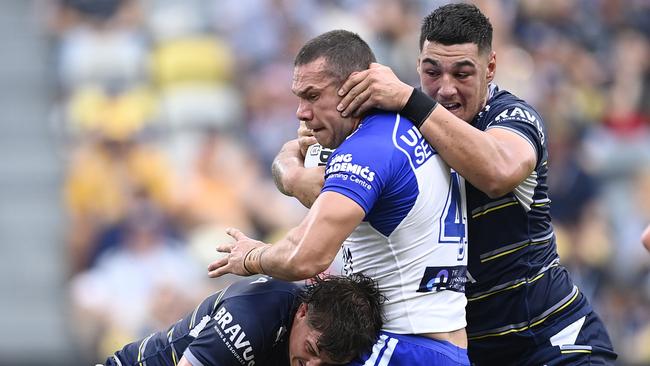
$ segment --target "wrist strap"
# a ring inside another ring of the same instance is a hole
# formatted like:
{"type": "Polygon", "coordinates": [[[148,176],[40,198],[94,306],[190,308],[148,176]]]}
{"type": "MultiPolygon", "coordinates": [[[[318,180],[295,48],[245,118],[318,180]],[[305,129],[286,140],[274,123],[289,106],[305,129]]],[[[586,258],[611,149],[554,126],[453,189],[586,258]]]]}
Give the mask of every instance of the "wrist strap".
{"type": "Polygon", "coordinates": [[[249,251],[244,258],[243,265],[244,269],[251,275],[256,274],[266,274],[262,266],[261,261],[263,253],[271,246],[269,245],[265,245],[258,247],[254,248],[249,251]]]}
{"type": "Polygon", "coordinates": [[[407,102],[400,112],[400,115],[407,118],[413,122],[415,126],[419,129],[435,108],[438,103],[433,99],[417,88],[414,88],[412,93],[407,102]]]}

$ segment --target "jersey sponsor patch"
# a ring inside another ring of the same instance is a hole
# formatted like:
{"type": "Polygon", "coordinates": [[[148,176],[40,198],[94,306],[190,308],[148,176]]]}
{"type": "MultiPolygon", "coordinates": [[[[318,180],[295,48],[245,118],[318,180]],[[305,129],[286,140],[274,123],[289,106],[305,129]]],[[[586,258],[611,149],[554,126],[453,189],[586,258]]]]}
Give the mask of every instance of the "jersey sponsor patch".
{"type": "Polygon", "coordinates": [[[500,123],[508,121],[519,121],[531,124],[535,127],[540,138],[542,145],[545,138],[541,122],[541,120],[536,117],[535,113],[532,112],[525,108],[520,107],[512,107],[504,110],[495,117],[494,120],[495,123],[500,123]]]}
{"type": "Polygon", "coordinates": [[[465,284],[467,280],[466,272],[468,267],[464,266],[442,267],[426,267],[424,275],[419,285],[417,292],[438,292],[446,290],[463,293],[465,292],[465,284]]]}
{"type": "Polygon", "coordinates": [[[217,323],[214,328],[222,340],[233,355],[242,365],[253,366],[255,363],[255,357],[254,352],[245,332],[244,332],[239,324],[234,322],[234,317],[225,307],[221,307],[218,312],[214,315],[214,318],[217,323]]]}
{"type": "Polygon", "coordinates": [[[426,162],[431,157],[435,154],[435,151],[423,137],[419,130],[413,125],[405,123],[400,123],[397,127],[394,143],[395,143],[397,148],[401,150],[409,156],[409,159],[414,168],[417,168],[426,162]]]}
{"type": "Polygon", "coordinates": [[[495,121],[498,122],[502,120],[516,120],[525,121],[531,123],[537,123],[537,117],[529,111],[525,109],[519,107],[515,107],[506,109],[499,114],[495,117],[495,121]]]}
{"type": "Polygon", "coordinates": [[[355,183],[369,190],[373,188],[370,183],[374,181],[376,173],[367,165],[354,163],[353,159],[353,154],[349,153],[344,154],[339,154],[333,157],[328,166],[325,174],[328,178],[335,177],[355,183]]]}

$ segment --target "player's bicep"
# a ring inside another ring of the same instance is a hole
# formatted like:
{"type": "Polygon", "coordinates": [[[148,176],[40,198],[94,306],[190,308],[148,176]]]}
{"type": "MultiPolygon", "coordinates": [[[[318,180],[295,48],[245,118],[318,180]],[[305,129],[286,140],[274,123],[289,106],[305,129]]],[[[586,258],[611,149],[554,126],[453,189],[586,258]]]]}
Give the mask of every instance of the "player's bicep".
{"type": "Polygon", "coordinates": [[[326,269],[334,259],[342,243],[361,222],[365,216],[365,212],[361,206],[351,199],[339,193],[326,191],[321,194],[314,203],[308,214],[303,220],[294,233],[300,238],[299,243],[288,261],[296,263],[297,267],[301,264],[309,264],[310,268],[317,268],[319,272],[326,269]]]}
{"type": "Polygon", "coordinates": [[[305,225],[306,225],[305,237],[313,236],[315,238],[331,238],[332,242],[340,243],[348,237],[355,227],[361,223],[366,214],[364,210],[357,202],[342,194],[336,192],[324,191],[315,202],[306,219],[305,225]]]}
{"type": "Polygon", "coordinates": [[[494,138],[500,146],[502,153],[502,158],[505,159],[505,165],[513,168],[512,176],[513,181],[521,182],[529,176],[535,168],[537,163],[537,148],[528,138],[515,130],[499,126],[488,129],[486,132],[494,138]]]}

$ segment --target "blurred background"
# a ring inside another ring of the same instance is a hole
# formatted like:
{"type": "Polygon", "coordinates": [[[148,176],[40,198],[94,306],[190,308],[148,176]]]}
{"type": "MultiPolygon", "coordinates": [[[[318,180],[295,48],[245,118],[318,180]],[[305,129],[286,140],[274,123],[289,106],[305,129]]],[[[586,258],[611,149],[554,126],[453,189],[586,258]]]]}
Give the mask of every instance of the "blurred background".
{"type": "MultiPolygon", "coordinates": [[[[293,56],[305,40],[336,27],[355,31],[368,41],[382,63],[390,65],[402,80],[417,86],[416,63],[420,22],[424,15],[448,1],[416,0],[181,0],[1,0],[0,5],[0,197],[0,363],[8,365],[84,365],[102,361],[120,346],[176,321],[198,301],[231,279],[208,280],[205,266],[216,257],[213,244],[226,240],[222,229],[231,225],[254,237],[272,240],[297,223],[306,211],[296,201],[277,192],[270,176],[270,163],[284,141],[295,137],[297,100],[290,92],[293,56]]],[[[497,53],[497,83],[531,103],[544,116],[549,132],[551,200],[562,261],[605,321],[623,365],[650,365],[650,257],[638,239],[650,217],[650,2],[645,0],[503,0],[474,2],[489,16],[495,29],[493,45],[497,53]]]]}

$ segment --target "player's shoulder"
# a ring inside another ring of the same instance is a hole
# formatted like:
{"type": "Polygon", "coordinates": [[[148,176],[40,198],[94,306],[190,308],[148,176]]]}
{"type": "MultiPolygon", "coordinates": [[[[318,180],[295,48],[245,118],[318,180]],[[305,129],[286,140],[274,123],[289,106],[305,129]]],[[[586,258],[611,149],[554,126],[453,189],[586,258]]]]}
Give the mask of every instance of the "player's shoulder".
{"type": "Polygon", "coordinates": [[[381,139],[390,138],[393,130],[400,117],[398,113],[378,110],[373,110],[364,117],[360,124],[358,129],[349,138],[362,138],[366,139],[371,138],[381,139]]]}
{"type": "Polygon", "coordinates": [[[530,120],[540,116],[539,115],[534,107],[524,100],[511,93],[506,90],[500,90],[488,100],[485,110],[495,120],[526,118],[530,121],[530,120]]]}
{"type": "Polygon", "coordinates": [[[337,148],[335,152],[355,152],[359,153],[364,152],[371,155],[383,154],[382,152],[389,153],[393,148],[393,136],[396,129],[400,124],[405,124],[412,125],[411,121],[401,118],[398,113],[378,110],[373,110],[364,117],[360,123],[358,128],[337,148]]]}
{"type": "Polygon", "coordinates": [[[479,114],[479,119],[483,119],[485,123],[491,124],[512,121],[516,121],[539,125],[543,123],[541,117],[534,107],[524,100],[505,90],[498,90],[490,97],[484,108],[479,114]]]}
{"type": "Polygon", "coordinates": [[[286,294],[291,296],[295,296],[305,287],[297,283],[284,281],[264,275],[257,275],[255,276],[247,277],[231,285],[225,292],[224,299],[245,296],[261,296],[266,297],[275,293],[278,294],[286,294]]]}

